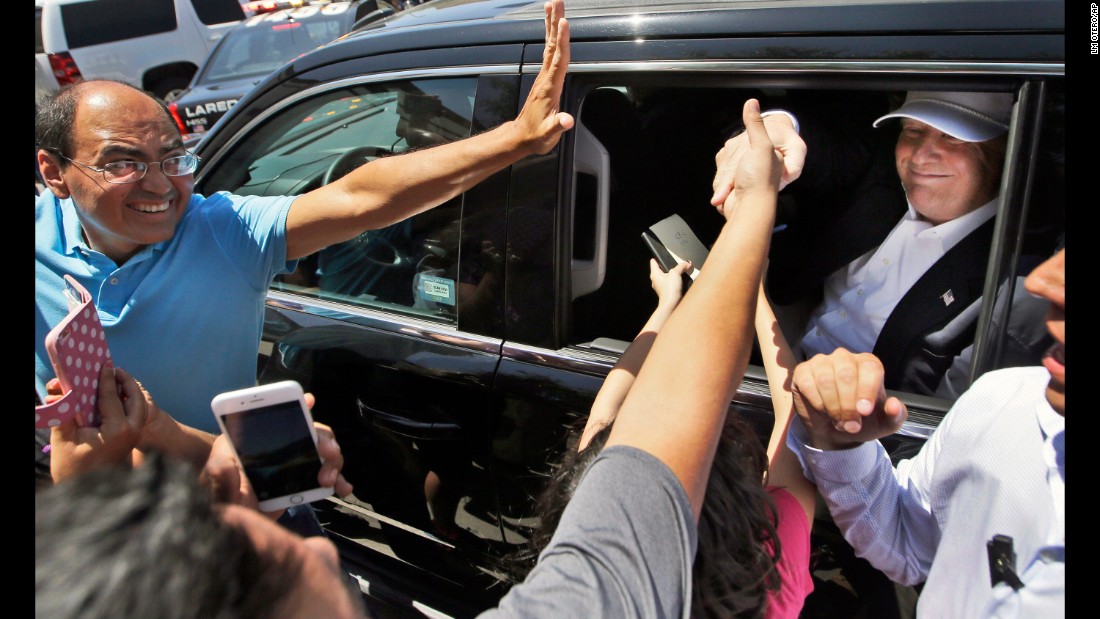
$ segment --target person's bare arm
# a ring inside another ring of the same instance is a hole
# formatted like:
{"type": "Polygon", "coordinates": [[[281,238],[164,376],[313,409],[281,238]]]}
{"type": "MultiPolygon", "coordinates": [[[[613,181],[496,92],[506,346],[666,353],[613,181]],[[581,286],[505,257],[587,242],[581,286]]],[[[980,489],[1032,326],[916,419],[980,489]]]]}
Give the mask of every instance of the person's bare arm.
{"type": "Polygon", "coordinates": [[[682,273],[692,268],[690,262],[682,262],[664,273],[653,258],[649,260],[651,284],[658,296],[658,305],[629,347],[623,353],[605,379],[593,402],[587,422],[577,446],[577,451],[583,450],[600,430],[613,422],[643,363],[649,353],[656,335],[665,324],[682,297],[683,291],[682,273]]]}
{"type": "Polygon", "coordinates": [[[756,99],[748,100],[743,111],[750,149],[738,168],[733,191],[721,209],[727,220],[696,280],[653,343],[653,348],[623,403],[606,445],[629,445],[643,450],[663,461],[681,481],[698,520],[714,454],[729,405],[746,368],[753,341],[753,322],[757,289],[770,240],[782,162],[764,128],[756,99]]]}
{"type": "Polygon", "coordinates": [[[564,16],[564,0],[551,0],[545,4],[546,43],[542,67],[517,118],[478,135],[459,141],[368,162],[333,183],[299,196],[290,209],[287,221],[287,259],[300,258],[333,244],[353,238],[365,230],[382,228],[439,205],[467,190],[484,179],[529,155],[547,153],[557,144],[562,133],[573,127],[574,117],[559,110],[563,83],[569,60],[569,28],[564,16]]]}
{"type": "Polygon", "coordinates": [[[157,406],[150,395],[142,389],[149,406],[149,418],[133,456],[134,466],[140,465],[148,453],[155,451],[168,456],[186,460],[197,468],[201,467],[207,460],[216,435],[182,424],[165,411],[157,406]]]}
{"type": "Polygon", "coordinates": [[[791,382],[796,360],[780,328],[764,290],[762,278],[758,292],[755,322],[758,341],[769,385],[774,416],[773,427],[767,449],[769,468],[765,480],[766,484],[786,488],[802,506],[809,522],[813,522],[817,498],[817,489],[802,473],[800,464],[795,456],[786,445],[786,436],[794,411],[791,382]]]}

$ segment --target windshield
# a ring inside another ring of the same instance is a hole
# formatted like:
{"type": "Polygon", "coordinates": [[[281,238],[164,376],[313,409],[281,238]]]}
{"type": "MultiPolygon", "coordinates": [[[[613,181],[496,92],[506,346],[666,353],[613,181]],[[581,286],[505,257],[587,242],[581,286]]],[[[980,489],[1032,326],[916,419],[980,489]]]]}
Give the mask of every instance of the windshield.
{"type": "Polygon", "coordinates": [[[346,31],[351,16],[346,14],[350,3],[338,2],[321,7],[307,6],[254,16],[226,34],[225,38],[212,52],[197,83],[216,82],[267,75],[303,53],[335,39],[346,31]]]}

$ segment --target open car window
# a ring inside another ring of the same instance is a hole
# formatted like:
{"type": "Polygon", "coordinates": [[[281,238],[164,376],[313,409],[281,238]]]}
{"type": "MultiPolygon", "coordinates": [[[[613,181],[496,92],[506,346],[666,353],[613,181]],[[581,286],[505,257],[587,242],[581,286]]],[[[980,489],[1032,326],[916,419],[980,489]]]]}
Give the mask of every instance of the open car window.
{"type": "MultiPolygon", "coordinates": [[[[892,154],[900,126],[896,121],[871,128],[874,120],[901,104],[906,86],[897,84],[857,91],[826,87],[752,88],[701,78],[671,79],[666,73],[658,83],[643,76],[586,76],[576,138],[572,213],[572,294],[568,344],[614,355],[624,351],[657,303],[648,279],[649,251],[641,238],[644,230],[670,215],[680,215],[705,245],[712,244],[725,221],[709,203],[715,155],[728,137],[740,128],[741,103],[749,96],[760,98],[764,107],[796,110],[810,153],[802,177],[781,194],[777,228],[796,227],[809,208],[822,210],[810,217],[814,231],[842,232],[823,210],[862,192],[879,192],[883,199],[900,193],[900,210],[887,224],[892,227],[906,207],[892,154]]],[[[930,428],[971,380],[989,369],[1038,364],[1048,339],[1039,319],[1046,308],[1021,288],[1029,270],[1057,250],[1064,231],[1064,94],[1059,80],[1040,97],[1020,84],[1000,86],[1016,95],[1017,116],[1035,115],[1037,122],[1016,124],[1006,156],[998,210],[984,230],[992,239],[970,267],[977,275],[966,289],[936,291],[942,305],[966,308],[935,324],[945,335],[927,340],[919,354],[898,349],[896,356],[923,354],[944,380],[923,379],[919,366],[912,377],[899,374],[891,390],[920,403],[930,428]],[[924,387],[920,381],[942,385],[953,379],[952,389],[924,387]],[[987,265],[995,263],[996,284],[986,273],[987,265]],[[1037,147],[1038,157],[1027,154],[1037,147]]],[[[773,301],[789,341],[798,341],[812,305],[808,301],[782,306],[773,301]]],[[[807,242],[779,231],[773,238],[773,268],[783,244],[807,242]]],[[[780,265],[797,275],[813,263],[780,265]]],[[[905,303],[906,312],[926,312],[913,303],[905,303]]],[[[949,90],[949,83],[919,88],[949,90]]]]}

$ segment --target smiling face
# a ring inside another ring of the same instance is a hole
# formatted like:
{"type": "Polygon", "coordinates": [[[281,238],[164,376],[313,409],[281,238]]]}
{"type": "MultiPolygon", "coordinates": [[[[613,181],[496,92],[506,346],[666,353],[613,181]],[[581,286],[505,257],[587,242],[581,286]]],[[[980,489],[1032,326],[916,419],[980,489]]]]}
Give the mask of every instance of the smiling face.
{"type": "Polygon", "coordinates": [[[170,239],[192,194],[194,176],[166,177],[157,163],[168,157],[185,154],[178,129],[158,103],[140,91],[113,82],[97,82],[87,85],[76,106],[70,152],[62,153],[74,161],[98,168],[112,162],[130,160],[151,164],[145,176],[135,183],[111,184],[106,182],[102,173],[59,159],[43,167],[47,185],[59,198],[73,197],[87,243],[120,265],[147,245],[170,239]]]}
{"type": "Polygon", "coordinates": [[[1045,354],[1042,363],[1050,373],[1051,377],[1046,390],[1046,398],[1054,410],[1064,416],[1065,410],[1065,250],[1064,249],[1034,269],[1025,280],[1025,288],[1030,293],[1051,302],[1045,318],[1047,329],[1056,342],[1045,354]]]}
{"type": "Polygon", "coordinates": [[[914,119],[902,118],[902,127],[895,150],[897,170],[909,201],[921,216],[936,225],[961,217],[994,199],[998,193],[1007,137],[1003,136],[984,142],[965,142],[914,119]]]}

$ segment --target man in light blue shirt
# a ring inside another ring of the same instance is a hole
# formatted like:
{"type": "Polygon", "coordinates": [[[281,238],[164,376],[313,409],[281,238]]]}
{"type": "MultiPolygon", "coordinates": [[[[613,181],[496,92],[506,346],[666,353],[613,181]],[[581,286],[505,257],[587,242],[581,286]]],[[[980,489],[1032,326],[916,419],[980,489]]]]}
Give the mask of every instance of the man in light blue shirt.
{"type": "Polygon", "coordinates": [[[1009,368],[985,373],[957,401],[917,456],[893,467],[879,439],[898,430],[907,417],[905,406],[895,397],[887,398],[882,385],[882,363],[870,353],[854,354],[842,349],[797,365],[792,380],[797,418],[792,421],[787,443],[802,461],[805,475],[817,485],[837,525],[858,555],[901,584],[925,583],[916,608],[920,617],[1065,617],[1065,248],[1032,271],[1024,283],[1028,292],[1051,303],[1044,322],[1055,343],[1043,357],[1042,367],[1009,368]]]}
{"type": "Polygon", "coordinates": [[[71,274],[93,294],[116,366],[132,370],[164,409],[185,425],[214,433],[218,431],[208,403],[214,394],[255,384],[257,347],[262,327],[264,294],[273,275],[293,269],[293,261],[286,261],[286,218],[294,197],[264,198],[244,197],[218,193],[209,198],[192,195],[171,238],[144,246],[126,262],[118,263],[86,244],[72,196],[62,200],[49,191],[36,200],[36,380],[39,393],[53,372],[44,348],[44,334],[67,313],[62,275],[71,274]]]}
{"type": "Polygon", "coordinates": [[[40,105],[36,119],[37,160],[47,189],[36,201],[36,393],[45,400],[45,384],[54,374],[42,343],[47,331],[67,313],[61,277],[70,273],[89,290],[100,313],[115,364],[131,372],[155,398],[159,406],[187,425],[214,433],[217,428],[209,403],[218,392],[255,385],[265,292],[274,275],[294,269],[295,260],[371,229],[379,229],[441,204],[528,155],[547,153],[573,124],[573,117],[557,110],[569,54],[563,3],[556,0],[547,11],[547,45],[542,69],[518,118],[490,130],[457,142],[370,162],[332,183],[297,197],[255,198],[220,193],[207,197],[192,194],[197,158],[185,150],[179,131],[163,104],[132,86],[105,80],[86,80],[60,92],[40,105]]]}

